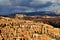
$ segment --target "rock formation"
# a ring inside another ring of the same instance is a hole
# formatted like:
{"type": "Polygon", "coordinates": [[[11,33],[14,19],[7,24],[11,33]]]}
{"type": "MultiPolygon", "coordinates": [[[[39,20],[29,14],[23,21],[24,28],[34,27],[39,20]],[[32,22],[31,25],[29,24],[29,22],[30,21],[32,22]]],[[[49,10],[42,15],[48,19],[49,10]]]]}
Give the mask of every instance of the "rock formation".
{"type": "Polygon", "coordinates": [[[14,18],[5,17],[1,17],[0,20],[0,40],[60,40],[60,29],[59,28],[55,28],[52,26],[47,24],[41,23],[43,22],[39,23],[41,22],[36,22],[28,20],[25,20],[21,19],[23,20],[14,18]]]}

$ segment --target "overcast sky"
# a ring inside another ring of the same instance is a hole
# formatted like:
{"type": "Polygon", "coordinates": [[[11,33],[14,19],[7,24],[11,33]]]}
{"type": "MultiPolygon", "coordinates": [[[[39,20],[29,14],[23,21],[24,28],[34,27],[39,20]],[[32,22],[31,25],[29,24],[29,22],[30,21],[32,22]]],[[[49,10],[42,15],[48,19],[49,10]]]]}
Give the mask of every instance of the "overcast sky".
{"type": "Polygon", "coordinates": [[[43,11],[60,11],[60,0],[0,0],[0,13],[8,13],[21,12],[30,12],[43,11]]]}

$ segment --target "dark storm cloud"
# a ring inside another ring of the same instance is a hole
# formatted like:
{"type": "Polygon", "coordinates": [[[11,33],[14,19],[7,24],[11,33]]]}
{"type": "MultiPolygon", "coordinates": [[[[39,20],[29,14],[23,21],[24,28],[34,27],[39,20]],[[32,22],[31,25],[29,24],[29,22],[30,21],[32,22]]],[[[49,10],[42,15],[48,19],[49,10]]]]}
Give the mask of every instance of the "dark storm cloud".
{"type": "Polygon", "coordinates": [[[39,11],[37,10],[41,11],[42,9],[42,11],[47,10],[51,11],[54,10],[59,9],[60,10],[59,8],[60,6],[60,5],[57,4],[60,4],[59,0],[0,0],[0,13],[7,13],[20,12],[30,12],[39,11]],[[51,10],[51,8],[52,8],[52,9],[51,10]]]}

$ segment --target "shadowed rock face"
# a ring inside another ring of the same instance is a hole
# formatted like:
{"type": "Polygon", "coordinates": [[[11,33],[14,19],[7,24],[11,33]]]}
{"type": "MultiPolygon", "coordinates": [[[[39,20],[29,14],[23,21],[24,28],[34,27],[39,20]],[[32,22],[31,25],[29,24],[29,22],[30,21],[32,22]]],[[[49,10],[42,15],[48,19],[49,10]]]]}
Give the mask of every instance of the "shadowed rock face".
{"type": "Polygon", "coordinates": [[[18,19],[18,18],[1,17],[1,19],[0,19],[0,40],[59,40],[60,39],[60,29],[59,28],[55,28],[52,26],[51,25],[45,24],[41,22],[35,22],[30,20],[23,20],[23,19],[18,19]],[[1,26],[1,25],[3,25],[1,26]],[[4,25],[5,24],[5,25],[4,25]],[[4,27],[3,27],[4,26],[4,27]]]}
{"type": "Polygon", "coordinates": [[[60,28],[60,17],[58,16],[47,16],[49,15],[42,16],[36,15],[38,16],[34,15],[36,16],[28,16],[23,18],[26,20],[31,20],[35,22],[41,22],[51,25],[56,28],[60,28]]]}

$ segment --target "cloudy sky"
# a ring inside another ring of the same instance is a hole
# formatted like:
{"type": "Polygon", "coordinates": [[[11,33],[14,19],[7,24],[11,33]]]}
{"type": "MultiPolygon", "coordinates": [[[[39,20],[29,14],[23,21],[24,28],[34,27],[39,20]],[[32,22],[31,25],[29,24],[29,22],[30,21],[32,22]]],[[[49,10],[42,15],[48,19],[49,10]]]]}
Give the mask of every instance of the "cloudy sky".
{"type": "Polygon", "coordinates": [[[10,13],[21,12],[30,12],[43,11],[60,11],[60,0],[0,0],[0,14],[6,13],[10,13]]]}

